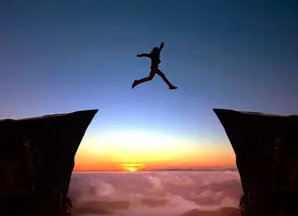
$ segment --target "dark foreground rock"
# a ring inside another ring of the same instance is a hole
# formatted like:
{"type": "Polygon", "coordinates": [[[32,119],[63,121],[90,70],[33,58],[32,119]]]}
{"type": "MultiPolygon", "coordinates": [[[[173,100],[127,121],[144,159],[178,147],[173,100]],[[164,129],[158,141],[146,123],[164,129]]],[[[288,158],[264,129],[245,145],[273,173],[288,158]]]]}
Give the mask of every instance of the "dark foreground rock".
{"type": "Polygon", "coordinates": [[[0,158],[0,207],[1,215],[32,216],[57,216],[70,215],[72,209],[72,205],[70,200],[67,196],[72,171],[74,167],[74,157],[87,128],[98,110],[86,110],[66,114],[52,115],[35,118],[15,120],[7,119],[0,121],[0,140],[1,145],[0,158]]]}
{"type": "Polygon", "coordinates": [[[285,116],[269,115],[260,113],[242,112],[220,109],[214,109],[215,112],[223,126],[230,141],[236,155],[236,163],[241,179],[244,194],[240,201],[241,212],[243,216],[279,216],[296,215],[296,206],[298,202],[298,117],[293,115],[289,116],[285,116]]]}

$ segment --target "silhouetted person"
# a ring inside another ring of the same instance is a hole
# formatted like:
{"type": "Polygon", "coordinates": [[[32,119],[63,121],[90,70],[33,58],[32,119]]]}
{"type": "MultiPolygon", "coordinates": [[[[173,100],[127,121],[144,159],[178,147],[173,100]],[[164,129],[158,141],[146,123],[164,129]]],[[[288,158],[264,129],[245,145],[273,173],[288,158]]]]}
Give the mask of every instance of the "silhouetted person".
{"type": "Polygon", "coordinates": [[[150,54],[142,53],[144,54],[138,54],[137,57],[147,57],[151,59],[151,71],[148,77],[143,78],[139,80],[135,80],[132,85],[132,89],[133,88],[139,84],[152,80],[156,73],[157,74],[164,80],[164,82],[168,85],[169,89],[176,89],[178,88],[169,82],[169,81],[164,74],[159,70],[158,65],[161,63],[160,58],[160,53],[164,45],[164,43],[162,42],[159,48],[155,47],[153,49],[150,54]]]}

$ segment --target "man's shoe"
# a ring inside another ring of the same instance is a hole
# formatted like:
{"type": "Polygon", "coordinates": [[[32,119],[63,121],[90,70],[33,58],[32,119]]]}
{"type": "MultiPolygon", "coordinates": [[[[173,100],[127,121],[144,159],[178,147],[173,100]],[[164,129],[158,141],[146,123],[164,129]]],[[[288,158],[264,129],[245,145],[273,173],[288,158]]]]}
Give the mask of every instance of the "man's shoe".
{"type": "Polygon", "coordinates": [[[137,80],[135,80],[132,85],[132,90],[137,84],[137,80]]]}
{"type": "Polygon", "coordinates": [[[172,86],[169,87],[170,91],[172,89],[177,89],[177,87],[172,85],[172,86]]]}

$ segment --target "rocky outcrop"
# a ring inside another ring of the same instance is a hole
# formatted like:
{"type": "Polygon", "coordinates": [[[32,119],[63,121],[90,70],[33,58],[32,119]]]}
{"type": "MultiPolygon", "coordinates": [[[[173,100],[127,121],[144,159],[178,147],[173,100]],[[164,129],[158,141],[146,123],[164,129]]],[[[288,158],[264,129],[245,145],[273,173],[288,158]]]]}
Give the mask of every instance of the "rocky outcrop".
{"type": "Polygon", "coordinates": [[[214,109],[214,111],[218,117],[224,128],[234,150],[236,157],[236,163],[241,179],[244,194],[240,202],[241,211],[243,216],[264,216],[297,215],[295,207],[298,200],[298,117],[293,115],[289,116],[284,116],[270,115],[259,113],[232,111],[234,110],[214,109]]]}
{"type": "Polygon", "coordinates": [[[71,202],[67,196],[72,171],[74,167],[74,157],[87,128],[98,110],[85,110],[66,114],[52,115],[34,118],[16,120],[6,119],[0,121],[0,137],[1,141],[0,162],[0,207],[1,215],[13,215],[48,216],[69,215],[72,208],[71,202]]]}

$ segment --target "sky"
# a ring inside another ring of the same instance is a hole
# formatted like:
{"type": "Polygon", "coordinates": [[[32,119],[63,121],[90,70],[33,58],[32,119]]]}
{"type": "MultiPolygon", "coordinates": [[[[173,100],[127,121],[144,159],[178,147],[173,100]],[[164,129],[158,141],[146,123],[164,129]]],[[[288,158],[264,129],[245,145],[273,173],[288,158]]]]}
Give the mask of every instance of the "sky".
{"type": "Polygon", "coordinates": [[[298,114],[297,90],[298,70],[298,19],[297,2],[288,0],[278,1],[252,0],[248,1],[224,0],[187,0],[181,1],[173,0],[151,1],[137,0],[39,1],[12,1],[0,2],[0,95],[1,101],[0,118],[19,118],[89,109],[99,110],[87,131],[76,156],[76,170],[105,170],[131,166],[148,168],[189,167],[235,167],[235,156],[223,128],[212,109],[219,108],[281,114],[298,114]],[[138,53],[148,52],[163,41],[165,45],[161,55],[160,69],[178,89],[170,91],[160,77],[156,76],[152,81],[138,86],[132,90],[131,86],[134,80],[147,76],[150,71],[150,59],[136,57],[138,53]]]}

